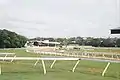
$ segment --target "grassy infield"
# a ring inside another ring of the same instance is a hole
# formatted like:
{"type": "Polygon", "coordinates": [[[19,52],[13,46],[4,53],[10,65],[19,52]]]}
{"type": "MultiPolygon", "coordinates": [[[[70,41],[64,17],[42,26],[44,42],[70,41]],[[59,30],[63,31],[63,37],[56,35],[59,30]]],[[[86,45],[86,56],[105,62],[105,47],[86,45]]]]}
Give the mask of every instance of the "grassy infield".
{"type": "MultiPolygon", "coordinates": [[[[91,61],[81,61],[77,67],[77,68],[74,73],[72,72],[71,71],[72,68],[76,62],[77,61],[57,61],[53,69],[51,69],[49,68],[51,63],[53,62],[49,61],[45,61],[46,66],[47,70],[47,74],[45,75],[43,75],[43,71],[42,66],[40,61],[35,68],[33,65],[36,62],[34,61],[14,61],[13,63],[7,62],[0,62],[1,65],[2,63],[2,75],[0,75],[0,80],[120,80],[120,64],[112,63],[107,71],[104,78],[103,76],[102,78],[101,74],[107,63],[91,61]]],[[[16,56],[40,56],[35,54],[29,53],[27,53],[23,50],[16,50],[12,49],[14,50],[0,50],[0,52],[14,52],[18,55],[16,56]]],[[[98,51],[97,49],[96,51],[98,51]]]]}

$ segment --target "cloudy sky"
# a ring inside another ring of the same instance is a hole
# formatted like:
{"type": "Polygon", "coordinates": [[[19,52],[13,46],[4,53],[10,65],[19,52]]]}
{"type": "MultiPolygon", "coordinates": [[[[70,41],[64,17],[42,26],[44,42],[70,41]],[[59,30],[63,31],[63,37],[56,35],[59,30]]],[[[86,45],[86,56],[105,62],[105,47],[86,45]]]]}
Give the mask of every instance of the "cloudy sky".
{"type": "Polygon", "coordinates": [[[109,30],[110,28],[114,28],[118,27],[120,23],[119,9],[119,0],[0,0],[0,28],[2,29],[4,28],[9,30],[14,31],[30,38],[39,36],[48,37],[64,37],[77,36],[81,36],[102,37],[107,37],[110,35],[109,30]]]}

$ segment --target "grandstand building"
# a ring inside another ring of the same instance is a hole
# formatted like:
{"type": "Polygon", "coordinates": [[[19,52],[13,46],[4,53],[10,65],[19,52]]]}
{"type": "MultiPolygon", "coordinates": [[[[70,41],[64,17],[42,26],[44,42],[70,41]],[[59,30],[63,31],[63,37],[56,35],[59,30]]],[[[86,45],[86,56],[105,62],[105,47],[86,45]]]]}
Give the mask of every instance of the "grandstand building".
{"type": "Polygon", "coordinates": [[[40,47],[45,46],[53,46],[51,47],[56,46],[60,45],[60,43],[58,42],[52,42],[48,40],[41,41],[35,40],[32,41],[26,41],[28,42],[24,45],[27,46],[40,46],[38,47],[42,46],[40,47]]]}

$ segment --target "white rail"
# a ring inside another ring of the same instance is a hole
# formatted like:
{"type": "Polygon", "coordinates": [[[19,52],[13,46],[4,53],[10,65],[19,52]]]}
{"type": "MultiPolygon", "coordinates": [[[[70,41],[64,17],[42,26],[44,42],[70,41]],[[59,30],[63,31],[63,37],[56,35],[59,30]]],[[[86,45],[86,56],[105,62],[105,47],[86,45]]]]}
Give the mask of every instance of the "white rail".
{"type": "Polygon", "coordinates": [[[0,57],[0,60],[4,60],[2,59],[7,60],[13,60],[11,59],[18,60],[79,60],[79,58],[44,58],[32,57],[16,57],[12,58],[14,57],[9,57],[3,58],[5,57],[0,57]]]}
{"type": "Polygon", "coordinates": [[[65,57],[61,58],[57,57],[59,58],[46,58],[32,57],[9,57],[3,58],[5,57],[0,57],[0,60],[4,60],[2,59],[7,60],[14,60],[12,59],[17,60],[85,60],[96,61],[103,62],[107,62],[120,63],[120,60],[113,60],[103,59],[89,58],[71,58],[65,57]]]}

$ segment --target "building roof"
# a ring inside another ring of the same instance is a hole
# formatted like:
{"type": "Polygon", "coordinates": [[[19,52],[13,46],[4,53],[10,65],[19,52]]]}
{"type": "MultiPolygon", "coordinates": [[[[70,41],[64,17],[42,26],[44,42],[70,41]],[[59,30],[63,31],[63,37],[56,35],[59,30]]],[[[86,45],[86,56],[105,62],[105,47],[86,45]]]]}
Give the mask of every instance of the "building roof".
{"type": "Polygon", "coordinates": [[[120,30],[120,27],[115,28],[111,29],[112,30],[120,30]]]}
{"type": "Polygon", "coordinates": [[[47,44],[61,44],[58,42],[50,42],[49,40],[46,40],[42,41],[36,41],[39,42],[47,44]]]}

